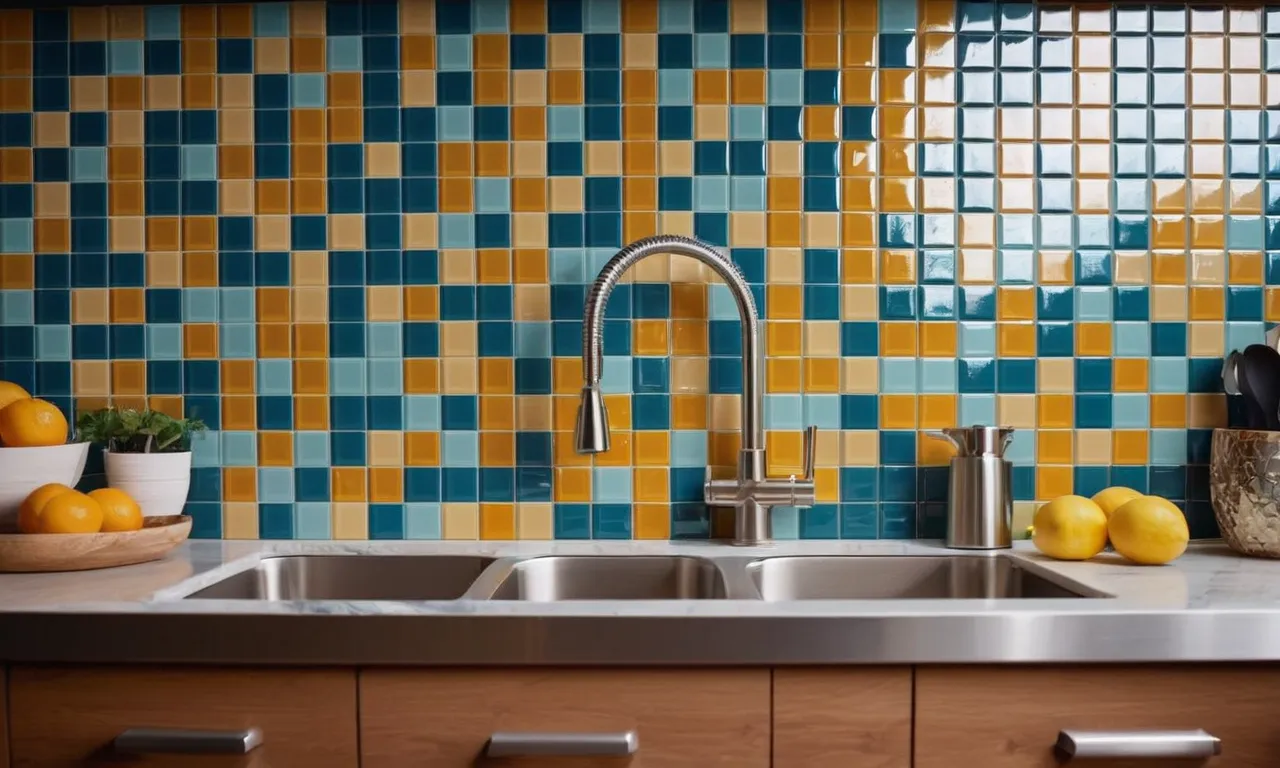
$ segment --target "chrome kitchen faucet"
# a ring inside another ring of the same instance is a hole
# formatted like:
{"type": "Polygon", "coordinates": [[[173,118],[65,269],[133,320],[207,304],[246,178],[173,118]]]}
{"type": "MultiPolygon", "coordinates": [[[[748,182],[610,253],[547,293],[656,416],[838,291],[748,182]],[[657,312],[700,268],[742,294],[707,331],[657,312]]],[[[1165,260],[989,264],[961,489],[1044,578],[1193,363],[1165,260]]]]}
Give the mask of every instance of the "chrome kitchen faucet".
{"type": "Polygon", "coordinates": [[[737,305],[742,323],[743,371],[742,414],[741,418],[742,442],[735,479],[713,480],[708,466],[703,495],[708,506],[732,506],[735,511],[734,545],[759,545],[772,539],[771,508],[778,506],[811,507],[815,501],[814,462],[816,426],[805,429],[803,451],[803,476],[768,478],[763,422],[762,356],[760,344],[760,319],[749,285],[729,258],[713,247],[691,237],[661,235],[636,241],[619,251],[602,269],[588,293],[584,307],[583,350],[584,383],[575,432],[575,448],[579,453],[590,454],[609,450],[610,442],[608,420],[600,385],[602,369],[603,320],[609,296],[627,269],[650,255],[664,253],[690,256],[707,265],[726,282],[737,305]]]}

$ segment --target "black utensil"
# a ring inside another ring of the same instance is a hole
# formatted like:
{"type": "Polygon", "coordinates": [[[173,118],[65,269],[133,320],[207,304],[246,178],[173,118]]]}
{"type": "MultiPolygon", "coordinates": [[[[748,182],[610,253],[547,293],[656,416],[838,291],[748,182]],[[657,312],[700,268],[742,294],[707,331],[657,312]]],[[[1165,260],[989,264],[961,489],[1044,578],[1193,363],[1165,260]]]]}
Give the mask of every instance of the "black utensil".
{"type": "Polygon", "coordinates": [[[1241,392],[1252,405],[1248,409],[1251,429],[1280,430],[1280,352],[1264,344],[1255,344],[1245,348],[1240,361],[1242,365],[1237,372],[1241,392]]]}

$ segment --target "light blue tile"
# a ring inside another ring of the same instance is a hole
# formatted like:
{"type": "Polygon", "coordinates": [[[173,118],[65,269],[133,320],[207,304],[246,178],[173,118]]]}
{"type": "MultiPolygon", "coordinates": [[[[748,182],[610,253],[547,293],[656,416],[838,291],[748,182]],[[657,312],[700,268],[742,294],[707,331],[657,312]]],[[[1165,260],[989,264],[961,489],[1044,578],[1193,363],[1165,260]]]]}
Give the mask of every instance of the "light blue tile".
{"type": "Polygon", "coordinates": [[[693,22],[694,16],[692,0],[659,0],[658,17],[658,32],[663,33],[681,32],[686,33],[693,32],[693,22]]]}
{"type": "Polygon", "coordinates": [[[145,9],[146,38],[150,40],[170,39],[175,40],[181,38],[181,5],[168,5],[166,6],[150,6],[145,9]]]}
{"type": "Polygon", "coordinates": [[[969,321],[965,321],[960,324],[959,335],[959,355],[970,357],[989,357],[996,355],[996,332],[995,323],[969,321]]]}
{"type": "Polygon", "coordinates": [[[765,422],[766,429],[795,430],[802,428],[804,412],[802,396],[787,394],[766,394],[764,398],[765,422]]]}
{"type": "Polygon", "coordinates": [[[1078,215],[1077,220],[1077,244],[1081,247],[1109,247],[1111,243],[1111,217],[1107,215],[1078,215]]]}
{"type": "Polygon", "coordinates": [[[999,255],[1000,267],[999,282],[1003,284],[1032,284],[1035,279],[1035,252],[1028,250],[1002,250],[999,255]]]}
{"type": "Polygon", "coordinates": [[[795,507],[773,507],[772,512],[772,523],[774,538],[780,540],[794,540],[799,539],[799,510],[795,507]]]}
{"type": "Polygon", "coordinates": [[[2,290],[0,294],[0,326],[34,325],[34,292],[29,290],[2,290]]]}
{"type": "Polygon", "coordinates": [[[294,504],[294,538],[300,540],[323,540],[330,539],[332,534],[331,507],[328,502],[302,502],[294,504]]]}
{"type": "Polygon", "coordinates": [[[1243,350],[1251,344],[1265,342],[1265,324],[1260,322],[1232,321],[1226,324],[1226,350],[1234,349],[1243,350]]]}
{"type": "Polygon", "coordinates": [[[107,174],[106,147],[72,147],[70,151],[70,177],[73,182],[103,182],[107,180],[107,174]]]}
{"type": "Polygon", "coordinates": [[[586,253],[581,249],[572,249],[559,248],[550,250],[549,277],[552,284],[583,284],[587,283],[586,270],[586,253]]]}
{"type": "Polygon", "coordinates": [[[1227,248],[1235,250],[1260,250],[1263,246],[1263,229],[1261,216],[1247,216],[1233,215],[1228,217],[1227,226],[1227,248]]]}
{"type": "Polygon", "coordinates": [[[510,197],[510,180],[506,178],[476,178],[474,182],[475,186],[475,199],[476,211],[482,213],[509,213],[511,208],[510,197]]]}
{"type": "Polygon", "coordinates": [[[1074,246],[1072,219],[1070,214],[1043,214],[1038,217],[1039,230],[1038,245],[1042,247],[1070,248],[1074,246]]]}
{"type": "Polygon", "coordinates": [[[479,467],[478,446],[478,432],[472,431],[456,431],[450,430],[441,432],[441,465],[445,467],[479,467]]]}
{"type": "Polygon", "coordinates": [[[1187,436],[1187,431],[1183,429],[1152,429],[1150,433],[1150,463],[1154,465],[1185,465],[1188,459],[1187,450],[1188,445],[1187,436]]]}
{"type": "Polygon", "coordinates": [[[631,357],[625,356],[609,356],[602,358],[602,366],[600,387],[603,394],[631,394],[633,389],[631,357]]]}
{"type": "Polygon", "coordinates": [[[1034,430],[1016,430],[1006,451],[1005,456],[1007,460],[1016,465],[1023,466],[1036,464],[1035,455],[1036,434],[1034,430]]]}
{"type": "Polygon", "coordinates": [[[602,271],[605,266],[616,254],[616,249],[610,248],[590,248],[585,250],[586,256],[586,281],[594,281],[595,277],[602,271]]]}
{"type": "Polygon", "coordinates": [[[830,394],[804,395],[804,408],[805,412],[804,421],[805,426],[815,425],[820,429],[840,429],[840,400],[839,395],[830,394]]]}
{"type": "Polygon", "coordinates": [[[366,373],[363,361],[358,359],[331,359],[329,363],[330,383],[330,393],[337,395],[362,395],[367,394],[366,373]]]}
{"type": "Polygon", "coordinates": [[[405,539],[432,540],[441,538],[441,512],[440,505],[436,503],[407,503],[405,507],[405,539]]]}
{"type": "Polygon", "coordinates": [[[108,53],[107,71],[109,75],[140,75],[144,73],[143,56],[143,43],[139,40],[112,40],[107,43],[108,53]]]}
{"type": "Polygon", "coordinates": [[[709,285],[709,319],[717,320],[740,319],[736,301],[726,285],[719,283],[709,285]]]}
{"type": "Polygon", "coordinates": [[[1077,321],[1110,321],[1112,317],[1113,298],[1112,297],[1112,288],[1103,286],[1084,286],[1075,288],[1076,305],[1075,309],[1077,321]]]}
{"type": "Polygon", "coordinates": [[[216,323],[218,319],[218,288],[184,288],[182,298],[183,320],[187,323],[216,323]]]}
{"type": "Polygon", "coordinates": [[[762,106],[740,105],[730,106],[730,120],[731,138],[735,140],[764,140],[767,136],[767,129],[766,108],[762,106]]]}
{"type": "Polygon", "coordinates": [[[327,99],[327,93],[325,75],[318,73],[305,73],[290,75],[290,92],[292,108],[325,108],[327,99]]]}
{"type": "Polygon", "coordinates": [[[670,458],[672,467],[707,467],[707,433],[702,430],[676,430],[671,432],[671,451],[670,458]]]}
{"type": "Polygon", "coordinates": [[[294,462],[297,467],[330,467],[330,440],[328,431],[297,431],[294,435],[294,462]]]}
{"type": "Polygon", "coordinates": [[[721,69],[730,69],[730,36],[726,33],[700,33],[695,35],[694,62],[696,68],[721,69]]]}
{"type": "Polygon", "coordinates": [[[268,359],[257,361],[257,393],[263,395],[292,395],[292,377],[291,360],[268,359]]]}
{"type": "Polygon", "coordinates": [[[441,71],[470,71],[472,67],[472,48],[470,35],[451,34],[436,36],[437,54],[437,69],[441,71]]]}
{"type": "Polygon", "coordinates": [[[584,6],[584,32],[589,33],[620,33],[621,21],[620,0],[585,0],[584,6]]]}
{"type": "Polygon", "coordinates": [[[440,407],[440,397],[436,395],[407,395],[404,399],[404,422],[406,431],[436,431],[440,429],[441,420],[440,407]]]}
{"type": "Polygon", "coordinates": [[[733,177],[731,181],[730,196],[730,208],[734,211],[766,211],[767,194],[766,189],[767,185],[765,177],[733,177]]]}
{"type": "Polygon", "coordinates": [[[6,219],[0,221],[0,252],[7,253],[30,253],[34,250],[33,243],[33,223],[31,219],[6,219]]]}
{"type": "Polygon", "coordinates": [[[881,358],[880,363],[880,393],[918,393],[916,358],[881,358]]]}
{"type": "Polygon", "coordinates": [[[254,289],[246,287],[220,288],[219,297],[219,314],[221,322],[247,322],[252,323],[256,321],[255,311],[256,303],[254,289]]]}
{"type": "Polygon", "coordinates": [[[400,323],[382,322],[371,322],[366,324],[367,342],[367,355],[371,358],[394,358],[398,359],[402,357],[402,338],[401,327],[400,323]]]}
{"type": "Polygon", "coordinates": [[[257,452],[256,433],[245,431],[226,431],[221,433],[221,449],[223,466],[257,466],[257,452]]]}
{"type": "Polygon", "coordinates": [[[582,141],[584,134],[584,114],[583,107],[577,106],[548,106],[546,115],[547,138],[551,141],[582,141]]]}
{"type": "Polygon", "coordinates": [[[630,468],[622,467],[598,467],[593,470],[593,500],[598,503],[611,502],[631,503],[632,499],[632,478],[630,468]]]}
{"type": "Polygon", "coordinates": [[[890,2],[879,3],[879,31],[883,33],[907,33],[916,31],[917,13],[915,0],[894,0],[890,2]]]}
{"type": "Polygon", "coordinates": [[[216,148],[212,145],[189,145],[181,147],[181,175],[184,180],[217,180],[217,163],[216,148]]]}
{"type": "Polygon", "coordinates": [[[1000,236],[999,243],[1006,247],[1034,247],[1035,217],[1031,214],[1000,214],[1000,236]]]}
{"type": "Polygon", "coordinates": [[[1118,179],[1114,181],[1115,199],[1115,208],[1119,211],[1148,212],[1150,208],[1149,195],[1149,184],[1146,180],[1138,179],[1118,179]]]}
{"type": "Polygon", "coordinates": [[[358,36],[329,36],[327,40],[327,63],[329,72],[359,72],[363,70],[362,57],[362,38],[358,36]]]}
{"type": "Polygon", "coordinates": [[[473,137],[473,115],[471,107],[461,106],[443,106],[437,108],[437,133],[440,141],[471,141],[473,137]]]}
{"type": "Polygon", "coordinates": [[[729,210],[729,178],[725,176],[694,176],[693,183],[694,210],[701,212],[721,212],[729,210]]]}
{"type": "Polygon", "coordinates": [[[290,30],[290,6],[279,2],[260,2],[255,4],[253,11],[254,19],[254,37],[288,37],[290,30]]]}
{"type": "Polygon", "coordinates": [[[1149,398],[1148,394],[1126,393],[1115,393],[1112,400],[1112,427],[1119,429],[1146,429],[1149,425],[1149,398]]]}
{"type": "Polygon", "coordinates": [[[803,75],[801,70],[792,70],[770,69],[767,76],[767,100],[770,105],[802,105],[804,96],[803,81],[803,75]]]}
{"type": "Polygon", "coordinates": [[[219,354],[224,359],[254,359],[256,355],[256,326],[248,323],[221,323],[219,327],[219,354]]]}
{"type": "Polygon", "coordinates": [[[551,323],[547,321],[522,321],[514,323],[514,350],[516,358],[532,358],[537,359],[551,357],[551,323]]]}
{"type": "Polygon", "coordinates": [[[182,358],[182,331],[180,325],[172,324],[152,324],[146,326],[147,359],[156,360],[176,360],[182,358]]]}
{"type": "Polygon", "coordinates": [[[1113,327],[1114,339],[1114,353],[1116,357],[1146,357],[1150,355],[1150,324],[1146,322],[1128,321],[1115,322],[1113,327]]]}
{"type": "Polygon", "coordinates": [[[925,214],[921,216],[921,241],[923,245],[928,246],[954,247],[956,242],[955,229],[955,217],[952,213],[945,214],[925,214]]]}
{"type": "Polygon", "coordinates": [[[996,405],[995,396],[991,394],[964,394],[959,396],[959,426],[988,425],[996,424],[996,405]]]}
{"type": "Polygon", "coordinates": [[[920,392],[925,393],[934,393],[951,394],[957,391],[958,385],[957,362],[953,359],[945,359],[929,358],[920,360],[919,370],[920,382],[920,392]]]}
{"type": "Polygon", "coordinates": [[[658,71],[658,104],[666,106],[685,106],[693,104],[693,77],[692,70],[682,70],[669,69],[658,71]]]}
{"type": "Polygon", "coordinates": [[[190,442],[192,457],[192,466],[197,468],[216,467],[221,466],[221,433],[216,430],[210,430],[203,432],[191,433],[190,442]]]}
{"type": "Polygon", "coordinates": [[[1159,357],[1151,359],[1149,379],[1152,393],[1160,393],[1185,394],[1188,390],[1188,374],[1186,358],[1159,357]]]}
{"type": "Polygon", "coordinates": [[[403,362],[398,359],[370,359],[367,364],[368,370],[369,394],[374,395],[399,395],[403,393],[403,362]]]}
{"type": "Polygon", "coordinates": [[[292,503],[294,499],[294,477],[292,468],[271,467],[258,469],[258,502],[292,503]]]}
{"type": "Polygon", "coordinates": [[[439,243],[441,248],[469,248],[474,247],[475,238],[474,229],[474,217],[469,214],[439,214],[439,243]]]}
{"type": "Polygon", "coordinates": [[[475,0],[472,4],[472,29],[474,33],[503,33],[508,31],[508,4],[503,0],[475,0]]]}
{"type": "Polygon", "coordinates": [[[42,325],[36,327],[36,355],[38,360],[45,361],[66,361],[71,360],[71,325],[42,325]]]}

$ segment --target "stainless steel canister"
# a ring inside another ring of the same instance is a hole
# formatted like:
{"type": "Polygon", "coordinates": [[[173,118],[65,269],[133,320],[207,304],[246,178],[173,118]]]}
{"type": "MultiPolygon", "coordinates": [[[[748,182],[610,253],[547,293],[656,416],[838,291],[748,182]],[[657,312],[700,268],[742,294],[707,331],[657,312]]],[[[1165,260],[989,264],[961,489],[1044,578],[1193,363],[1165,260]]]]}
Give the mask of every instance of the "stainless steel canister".
{"type": "Polygon", "coordinates": [[[977,426],[928,431],[928,436],[952,442],[958,453],[951,459],[947,522],[946,545],[951,548],[968,549],[995,549],[1012,547],[1012,504],[1011,465],[1003,456],[1013,433],[1013,428],[977,426]]]}

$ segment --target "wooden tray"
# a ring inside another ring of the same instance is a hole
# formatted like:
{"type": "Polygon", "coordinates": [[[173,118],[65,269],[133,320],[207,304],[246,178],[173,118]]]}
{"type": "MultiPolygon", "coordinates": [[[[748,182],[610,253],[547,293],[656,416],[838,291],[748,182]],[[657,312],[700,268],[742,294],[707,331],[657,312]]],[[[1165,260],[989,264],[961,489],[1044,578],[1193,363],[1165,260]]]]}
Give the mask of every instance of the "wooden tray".
{"type": "Polygon", "coordinates": [[[0,534],[0,572],[40,572],[88,570],[147,562],[159,559],[188,537],[192,524],[192,517],[185,515],[145,517],[144,527],[136,531],[88,534],[0,534]]]}

